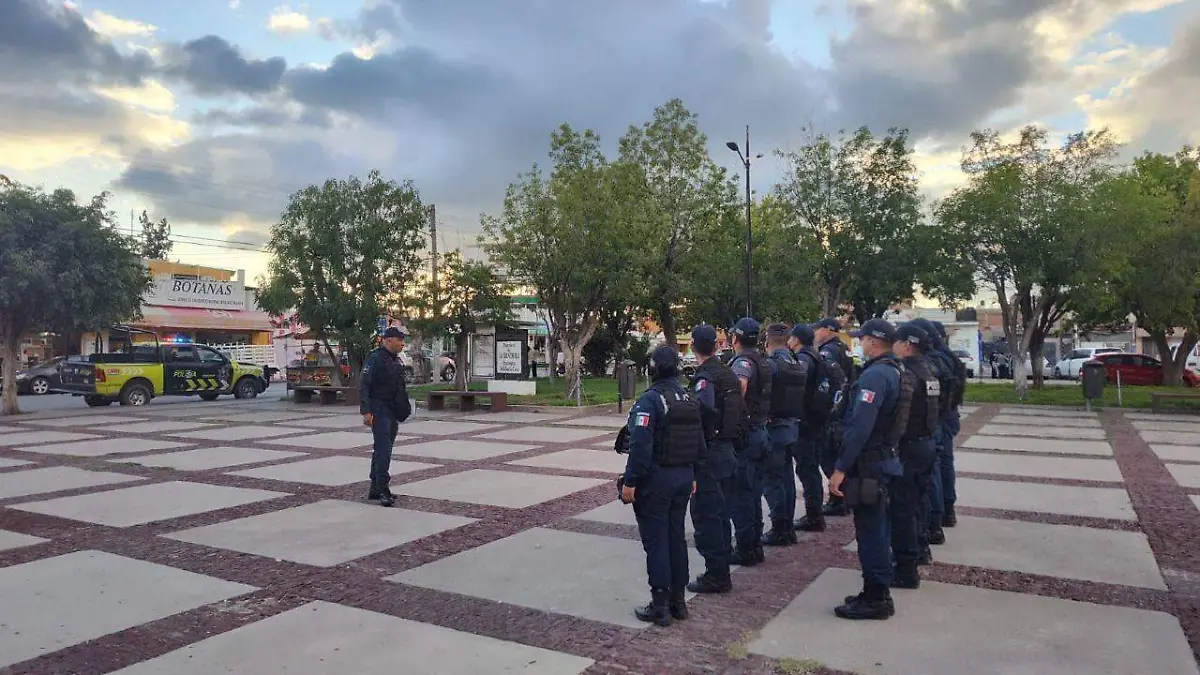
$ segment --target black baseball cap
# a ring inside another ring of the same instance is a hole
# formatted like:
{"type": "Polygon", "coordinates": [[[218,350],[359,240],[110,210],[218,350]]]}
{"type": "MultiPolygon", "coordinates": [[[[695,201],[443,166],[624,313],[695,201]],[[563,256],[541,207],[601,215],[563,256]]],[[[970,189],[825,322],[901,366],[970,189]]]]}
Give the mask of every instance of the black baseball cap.
{"type": "Polygon", "coordinates": [[[405,331],[400,328],[395,326],[391,326],[384,331],[382,337],[383,339],[394,338],[405,339],[408,335],[405,331]]]}
{"type": "Polygon", "coordinates": [[[851,333],[852,337],[860,338],[868,336],[883,340],[890,343],[896,341],[896,329],[891,323],[883,319],[870,319],[863,324],[859,329],[851,333]]]}
{"type": "Polygon", "coordinates": [[[930,345],[928,333],[909,321],[898,326],[895,331],[895,341],[900,342],[904,341],[923,349],[930,345]]]}
{"type": "Polygon", "coordinates": [[[835,317],[826,317],[814,323],[811,327],[814,331],[818,329],[824,328],[836,331],[841,331],[841,323],[835,317]]]}
{"type": "Polygon", "coordinates": [[[695,344],[702,349],[709,349],[714,348],[718,340],[718,334],[713,326],[706,324],[702,324],[695,327],[692,332],[692,338],[695,344]]]}
{"type": "Polygon", "coordinates": [[[789,329],[787,325],[782,323],[773,323],[768,326],[767,331],[767,338],[770,340],[777,340],[785,338],[789,335],[789,329]]]}
{"type": "Polygon", "coordinates": [[[750,317],[745,317],[737,321],[733,329],[733,334],[747,341],[753,341],[757,339],[761,325],[756,320],[750,317]]]}
{"type": "Polygon", "coordinates": [[[803,345],[808,346],[812,345],[815,340],[815,335],[813,329],[807,325],[802,323],[798,323],[791,329],[791,335],[799,340],[803,345]]]}

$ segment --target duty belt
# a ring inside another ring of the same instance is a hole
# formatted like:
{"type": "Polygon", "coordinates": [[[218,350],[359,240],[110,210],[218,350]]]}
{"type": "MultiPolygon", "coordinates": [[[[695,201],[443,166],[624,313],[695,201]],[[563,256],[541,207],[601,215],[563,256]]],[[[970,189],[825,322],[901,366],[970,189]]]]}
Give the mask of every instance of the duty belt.
{"type": "Polygon", "coordinates": [[[869,464],[887,461],[896,457],[896,448],[886,447],[877,447],[863,450],[860,454],[859,458],[862,463],[869,464]]]}

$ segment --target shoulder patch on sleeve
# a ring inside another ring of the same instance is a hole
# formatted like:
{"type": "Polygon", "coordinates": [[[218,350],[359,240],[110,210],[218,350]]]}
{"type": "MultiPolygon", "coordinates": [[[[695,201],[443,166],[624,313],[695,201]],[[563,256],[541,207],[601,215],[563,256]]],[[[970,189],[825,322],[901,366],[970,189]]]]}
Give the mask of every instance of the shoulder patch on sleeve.
{"type": "Polygon", "coordinates": [[[650,427],[650,417],[649,413],[637,413],[635,419],[635,425],[639,427],[650,427]]]}
{"type": "Polygon", "coordinates": [[[863,389],[860,394],[860,401],[870,404],[874,402],[876,394],[873,390],[863,389]]]}
{"type": "Polygon", "coordinates": [[[707,380],[703,378],[699,378],[697,382],[696,389],[698,391],[704,390],[707,385],[707,380]]]}

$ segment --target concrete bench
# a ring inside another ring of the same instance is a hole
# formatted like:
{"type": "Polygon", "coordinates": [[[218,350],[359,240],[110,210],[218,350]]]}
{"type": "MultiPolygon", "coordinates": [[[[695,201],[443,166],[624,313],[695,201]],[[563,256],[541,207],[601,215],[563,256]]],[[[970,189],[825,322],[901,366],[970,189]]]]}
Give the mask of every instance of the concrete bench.
{"type": "Polygon", "coordinates": [[[1162,400],[1200,400],[1200,393],[1190,392],[1154,392],[1151,394],[1152,412],[1160,412],[1162,400]]]}
{"type": "Polygon", "coordinates": [[[469,391],[449,391],[435,391],[429,392],[427,400],[428,409],[432,411],[445,410],[445,402],[447,398],[457,398],[461,399],[460,407],[463,412],[476,410],[476,399],[489,398],[490,411],[495,412],[506,410],[507,406],[507,392],[469,391]]]}
{"type": "Polygon", "coordinates": [[[344,396],[346,405],[356,405],[360,402],[357,387],[335,386],[299,385],[291,387],[294,393],[294,402],[299,403],[311,403],[314,394],[319,395],[321,403],[325,405],[337,404],[337,395],[340,391],[344,396]]]}

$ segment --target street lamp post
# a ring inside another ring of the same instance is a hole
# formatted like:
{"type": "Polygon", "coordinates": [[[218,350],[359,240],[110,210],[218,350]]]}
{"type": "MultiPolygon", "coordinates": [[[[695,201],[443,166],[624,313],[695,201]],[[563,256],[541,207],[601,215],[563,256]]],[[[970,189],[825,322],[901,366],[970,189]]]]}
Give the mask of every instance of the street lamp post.
{"type": "MultiPolygon", "coordinates": [[[[750,182],[751,160],[749,140],[749,125],[746,125],[745,154],[743,154],[737,143],[733,141],[727,142],[727,147],[738,155],[745,169],[746,219],[745,277],[746,285],[746,316],[753,316],[752,295],[752,265],[751,261],[752,243],[751,186],[750,182]]],[[[760,153],[753,158],[761,158],[764,156],[760,153]]]]}

